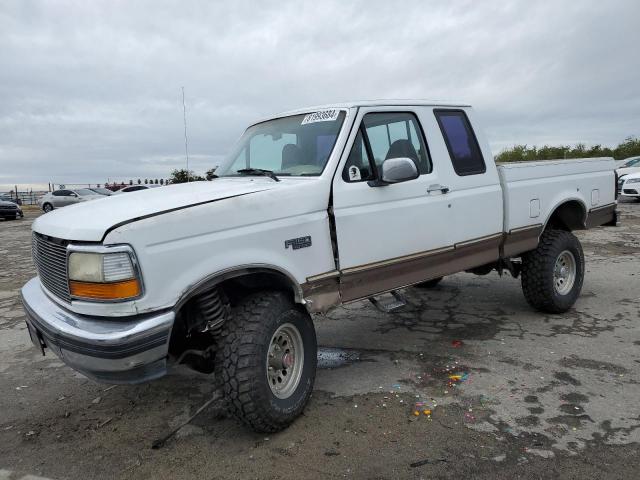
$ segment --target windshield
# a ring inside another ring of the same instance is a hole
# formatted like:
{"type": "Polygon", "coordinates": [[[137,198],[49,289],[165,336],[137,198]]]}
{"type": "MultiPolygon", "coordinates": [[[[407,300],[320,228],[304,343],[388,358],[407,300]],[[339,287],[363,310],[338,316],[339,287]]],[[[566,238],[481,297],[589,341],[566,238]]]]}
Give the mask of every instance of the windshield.
{"type": "Polygon", "coordinates": [[[78,190],[74,190],[74,192],[81,196],[87,196],[96,195],[96,192],[93,191],[88,189],[76,189],[78,190]]]}
{"type": "Polygon", "coordinates": [[[629,167],[636,166],[640,166],[640,157],[636,157],[628,161],[621,166],[624,167],[629,167]]]}
{"type": "Polygon", "coordinates": [[[246,130],[233,152],[216,171],[217,176],[237,176],[239,170],[250,169],[260,169],[273,171],[277,176],[317,176],[321,174],[332,151],[346,115],[344,111],[333,109],[270,120],[253,126],[246,130]]]}

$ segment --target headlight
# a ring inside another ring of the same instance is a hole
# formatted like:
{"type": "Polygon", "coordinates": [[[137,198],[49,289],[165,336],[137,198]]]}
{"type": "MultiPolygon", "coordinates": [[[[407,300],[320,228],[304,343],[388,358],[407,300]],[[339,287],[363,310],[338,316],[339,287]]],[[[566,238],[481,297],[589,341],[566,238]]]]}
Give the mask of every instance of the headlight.
{"type": "Polygon", "coordinates": [[[78,252],[70,252],[68,264],[69,289],[72,296],[79,299],[100,300],[124,300],[138,297],[142,291],[141,284],[131,256],[127,251],[110,253],[78,252]]]}
{"type": "Polygon", "coordinates": [[[640,178],[635,178],[627,180],[626,181],[625,183],[629,184],[632,183],[640,183],[640,178]]]}

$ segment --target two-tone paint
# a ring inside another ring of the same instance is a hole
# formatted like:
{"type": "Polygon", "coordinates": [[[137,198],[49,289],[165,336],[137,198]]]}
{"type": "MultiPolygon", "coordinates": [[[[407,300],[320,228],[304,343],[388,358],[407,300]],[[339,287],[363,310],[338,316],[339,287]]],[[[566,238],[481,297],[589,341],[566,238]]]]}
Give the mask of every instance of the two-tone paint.
{"type": "Polygon", "coordinates": [[[338,305],[435,278],[513,258],[536,247],[544,228],[582,229],[616,222],[614,160],[600,159],[522,163],[497,166],[472,110],[468,105],[413,101],[351,103],[286,112],[279,117],[333,108],[346,111],[344,123],[322,174],[316,177],[230,177],[151,189],[79,204],[41,216],[33,224],[34,232],[61,241],[71,249],[125,245],[133,250],[145,291],[136,299],[118,302],[65,301],[47,291],[37,277],[21,290],[33,342],[38,346],[49,345],[67,364],[93,378],[112,383],[135,383],[156,378],[165,372],[171,332],[183,306],[196,295],[221,282],[248,276],[265,280],[264,288],[288,286],[296,302],[304,304],[310,312],[324,312],[338,305]],[[342,173],[363,117],[372,112],[411,112],[418,118],[434,168],[412,180],[384,186],[344,182],[342,173]],[[463,110],[473,126],[486,168],[479,174],[461,176],[456,173],[434,112],[445,109],[463,110]]]}

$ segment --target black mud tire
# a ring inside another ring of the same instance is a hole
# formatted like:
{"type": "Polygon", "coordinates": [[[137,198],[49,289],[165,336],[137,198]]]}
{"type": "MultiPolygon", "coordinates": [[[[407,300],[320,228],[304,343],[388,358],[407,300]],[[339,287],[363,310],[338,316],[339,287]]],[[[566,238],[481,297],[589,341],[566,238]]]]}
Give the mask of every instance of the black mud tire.
{"type": "Polygon", "coordinates": [[[443,277],[439,277],[427,281],[416,284],[414,286],[418,288],[425,289],[430,289],[435,287],[442,281],[443,277]]]}
{"type": "Polygon", "coordinates": [[[45,203],[42,208],[44,213],[48,213],[52,211],[53,211],[54,207],[49,203],[45,203]]]}
{"type": "Polygon", "coordinates": [[[535,250],[528,252],[522,256],[522,288],[526,300],[533,308],[546,313],[564,313],[573,306],[579,295],[583,284],[585,265],[583,250],[579,241],[571,232],[559,230],[547,230],[542,234],[538,246],[535,250]],[[575,279],[572,288],[565,294],[559,294],[554,286],[554,269],[558,258],[564,251],[569,251],[573,255],[576,265],[575,279]]]}
{"type": "Polygon", "coordinates": [[[256,432],[271,433],[282,430],[291,424],[303,411],[312,393],[315,378],[317,362],[317,343],[315,331],[311,317],[301,305],[296,305],[286,293],[277,291],[268,291],[250,295],[243,299],[233,309],[231,318],[226,322],[219,340],[220,348],[218,357],[222,362],[221,369],[224,400],[228,413],[240,420],[256,432]],[[282,399],[275,396],[270,387],[267,377],[267,359],[270,343],[274,333],[280,326],[288,323],[294,325],[301,335],[304,348],[304,360],[301,376],[298,385],[288,398],[282,399]]]}

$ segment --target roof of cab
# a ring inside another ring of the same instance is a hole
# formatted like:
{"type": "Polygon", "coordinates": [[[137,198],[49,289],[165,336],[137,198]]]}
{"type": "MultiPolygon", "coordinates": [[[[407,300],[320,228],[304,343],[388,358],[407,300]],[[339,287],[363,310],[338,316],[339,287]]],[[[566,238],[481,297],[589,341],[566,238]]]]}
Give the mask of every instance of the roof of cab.
{"type": "Polygon", "coordinates": [[[310,106],[282,112],[266,117],[264,117],[253,123],[253,125],[277,118],[305,113],[315,112],[320,110],[335,109],[347,109],[356,107],[399,106],[425,106],[444,107],[467,108],[472,107],[468,103],[436,101],[421,99],[380,99],[378,100],[367,100],[347,102],[310,106]]]}

